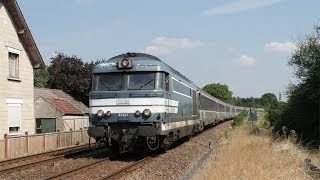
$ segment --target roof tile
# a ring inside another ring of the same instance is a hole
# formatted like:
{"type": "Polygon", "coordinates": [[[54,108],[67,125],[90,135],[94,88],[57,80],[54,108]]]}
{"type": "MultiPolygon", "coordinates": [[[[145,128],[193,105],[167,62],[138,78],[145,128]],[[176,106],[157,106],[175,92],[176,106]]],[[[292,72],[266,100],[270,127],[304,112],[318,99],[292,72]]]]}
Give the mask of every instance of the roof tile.
{"type": "Polygon", "coordinates": [[[66,115],[83,115],[83,114],[78,108],[73,105],[68,101],[64,99],[59,98],[47,97],[46,98],[47,100],[58,108],[66,115]]]}

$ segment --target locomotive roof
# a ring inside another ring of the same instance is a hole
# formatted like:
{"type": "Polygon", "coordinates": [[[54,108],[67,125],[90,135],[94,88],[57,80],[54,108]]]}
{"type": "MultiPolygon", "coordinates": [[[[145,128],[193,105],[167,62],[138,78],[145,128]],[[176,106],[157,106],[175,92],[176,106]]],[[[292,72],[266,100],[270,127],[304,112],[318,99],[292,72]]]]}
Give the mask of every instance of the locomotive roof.
{"type": "Polygon", "coordinates": [[[106,62],[110,61],[114,61],[118,59],[127,58],[139,58],[139,60],[153,60],[157,61],[161,64],[162,64],[170,71],[181,77],[188,82],[192,84],[194,84],[193,82],[176,70],[158,58],[152,55],[143,53],[132,53],[128,52],[128,53],[121,54],[111,58],[106,62]]]}
{"type": "Polygon", "coordinates": [[[139,57],[144,57],[150,59],[156,60],[162,62],[160,59],[152,55],[147,54],[143,53],[131,53],[127,52],[129,53],[122,54],[114,57],[108,60],[110,60],[122,58],[126,58],[139,57]]]}
{"type": "MultiPolygon", "coordinates": [[[[219,103],[221,103],[237,109],[242,109],[245,107],[241,107],[229,104],[222,101],[212,96],[200,88],[196,85],[190,80],[179,72],[161,60],[157,57],[149,54],[141,53],[128,53],[121,54],[113,57],[108,60],[105,62],[99,63],[102,64],[108,62],[108,61],[115,62],[119,59],[130,58],[139,58],[139,60],[143,60],[148,61],[152,60],[156,61],[160,64],[161,64],[170,71],[179,76],[185,80],[199,89],[201,93],[214,99],[219,103]]],[[[99,66],[99,64],[95,67],[99,66]]]]}

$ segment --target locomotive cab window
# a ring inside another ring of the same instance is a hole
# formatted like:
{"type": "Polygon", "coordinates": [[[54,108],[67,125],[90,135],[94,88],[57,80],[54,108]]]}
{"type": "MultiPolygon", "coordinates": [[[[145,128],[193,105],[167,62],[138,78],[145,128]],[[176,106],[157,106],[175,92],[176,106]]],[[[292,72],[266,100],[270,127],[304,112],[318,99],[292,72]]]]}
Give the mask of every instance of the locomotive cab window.
{"type": "Polygon", "coordinates": [[[131,90],[151,90],[155,89],[155,73],[143,73],[141,74],[130,74],[128,77],[129,82],[128,89],[131,90]]]}
{"type": "Polygon", "coordinates": [[[146,73],[130,73],[126,76],[128,76],[128,90],[149,90],[162,89],[166,89],[166,86],[168,86],[168,84],[165,84],[165,76],[166,76],[164,72],[148,72],[146,73]]]}
{"type": "Polygon", "coordinates": [[[122,89],[123,81],[123,75],[119,74],[95,74],[94,79],[93,89],[97,91],[117,91],[122,89]]]}
{"type": "Polygon", "coordinates": [[[129,73],[118,73],[98,74],[98,73],[94,75],[93,88],[96,91],[111,91],[132,90],[145,90],[166,89],[168,85],[168,84],[165,83],[165,78],[166,76],[164,72],[131,72],[129,73]]]}

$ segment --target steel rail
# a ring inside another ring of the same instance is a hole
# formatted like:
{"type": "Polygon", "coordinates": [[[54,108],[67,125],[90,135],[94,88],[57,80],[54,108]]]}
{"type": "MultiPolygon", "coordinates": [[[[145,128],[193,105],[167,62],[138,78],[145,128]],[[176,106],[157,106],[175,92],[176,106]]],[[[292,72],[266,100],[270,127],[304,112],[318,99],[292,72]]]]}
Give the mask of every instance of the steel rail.
{"type": "Polygon", "coordinates": [[[76,149],[80,149],[85,147],[89,147],[89,144],[83,144],[85,145],[74,146],[66,148],[64,148],[56,150],[43,152],[20,157],[7,159],[3,160],[0,160],[0,167],[4,165],[6,165],[18,162],[27,160],[31,158],[39,156],[39,157],[47,155],[52,155],[61,153],[65,151],[76,149]]]}
{"type": "Polygon", "coordinates": [[[112,179],[116,178],[116,176],[118,176],[123,173],[126,172],[133,167],[139,165],[152,158],[151,156],[148,156],[132,164],[120,169],[117,171],[111,174],[106,177],[103,178],[103,180],[112,179]]]}
{"type": "Polygon", "coordinates": [[[38,164],[46,163],[52,161],[57,161],[57,160],[65,158],[65,156],[74,155],[84,153],[91,150],[92,149],[83,149],[81,150],[75,151],[71,153],[65,154],[60,155],[45,159],[39,161],[35,161],[28,163],[16,166],[10,167],[11,168],[2,169],[0,170],[0,174],[5,174],[18,170],[26,168],[33,165],[38,164]]]}
{"type": "MultiPolygon", "coordinates": [[[[72,176],[78,173],[83,171],[88,168],[90,168],[99,164],[103,163],[111,158],[109,156],[108,158],[102,159],[98,161],[90,163],[87,164],[80,167],[75,168],[58,174],[45,178],[47,180],[51,180],[64,179],[72,176]]],[[[150,156],[147,157],[142,159],[134,163],[120,169],[103,178],[104,179],[109,179],[113,178],[118,175],[126,171],[131,168],[140,164],[151,158],[150,156]]]]}
{"type": "Polygon", "coordinates": [[[77,168],[72,169],[68,171],[63,172],[49,177],[45,178],[46,180],[63,179],[71,176],[83,170],[84,169],[85,169],[98,164],[106,161],[110,159],[108,158],[107,158],[91,163],[87,164],[77,168]]]}

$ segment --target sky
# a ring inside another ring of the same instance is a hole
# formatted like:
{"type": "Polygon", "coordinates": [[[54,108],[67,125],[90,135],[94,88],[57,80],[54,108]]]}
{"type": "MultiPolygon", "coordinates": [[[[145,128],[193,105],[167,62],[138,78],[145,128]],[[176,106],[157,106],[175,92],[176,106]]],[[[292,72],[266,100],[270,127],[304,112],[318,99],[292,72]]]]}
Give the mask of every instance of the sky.
{"type": "Polygon", "coordinates": [[[50,58],[59,52],[69,55],[75,55],[86,61],[94,61],[98,59],[108,59],[119,54],[130,52],[142,52],[155,55],[191,80],[200,87],[213,83],[227,84],[235,97],[259,97],[266,93],[282,94],[282,100],[285,100],[286,89],[290,83],[295,83],[294,70],[288,64],[291,55],[297,48],[296,44],[305,38],[306,34],[312,33],[314,26],[320,24],[320,0],[218,0],[214,1],[206,0],[199,1],[165,0],[158,1],[152,0],[138,0],[134,1],[124,0],[111,1],[101,0],[17,0],[46,64],[50,66],[50,58]]]}

